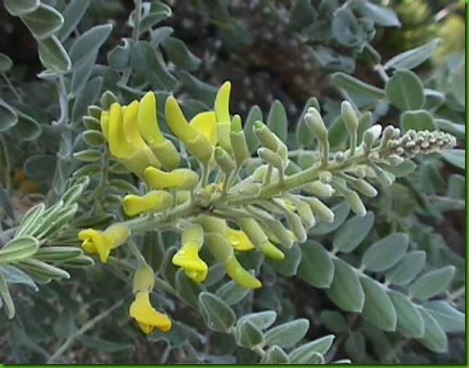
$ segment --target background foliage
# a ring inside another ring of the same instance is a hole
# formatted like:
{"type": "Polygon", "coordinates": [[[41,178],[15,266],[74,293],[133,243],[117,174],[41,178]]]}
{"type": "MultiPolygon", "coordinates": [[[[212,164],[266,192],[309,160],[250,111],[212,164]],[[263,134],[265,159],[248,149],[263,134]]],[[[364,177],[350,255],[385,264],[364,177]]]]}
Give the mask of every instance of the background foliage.
{"type": "Polygon", "coordinates": [[[464,363],[465,259],[465,115],[464,4],[456,1],[395,1],[388,5],[369,0],[199,1],[170,1],[4,0],[0,7],[0,226],[0,292],[4,313],[0,314],[0,359],[4,362],[145,363],[182,362],[233,363],[259,362],[259,345],[263,362],[320,363],[349,359],[356,363],[464,363]],[[394,173],[398,180],[366,203],[368,214],[362,218],[353,215],[347,202],[329,203],[336,216],[332,224],[321,223],[308,232],[308,242],[285,252],[287,257],[281,264],[264,259],[259,253],[246,253],[239,257],[244,266],[258,271],[265,287],[253,294],[226,280],[219,264],[211,267],[209,280],[201,287],[188,279],[168,261],[179,244],[175,234],[150,233],[135,240],[170,289],[158,293],[158,305],[171,312],[175,325],[169,334],[156,333],[144,338],[131,322],[126,311],[130,298],[128,251],[124,249],[105,267],[84,255],[73,238],[77,228],[109,224],[118,215],[123,193],[139,193],[137,180],[109,160],[90,105],[109,106],[115,95],[125,104],[151,88],[161,100],[172,93],[180,97],[184,111],[188,117],[212,107],[217,88],[225,79],[233,82],[232,110],[242,115],[251,153],[259,146],[249,129],[259,118],[287,142],[295,163],[305,169],[316,159],[309,153],[316,148],[302,118],[308,106],[319,107],[329,130],[331,150],[345,149],[348,138],[339,105],[346,98],[362,111],[360,126],[361,132],[378,122],[406,129],[448,131],[458,139],[458,148],[437,156],[418,158],[415,166],[401,165],[394,173]],[[29,258],[12,266],[12,258],[29,258]],[[23,218],[24,214],[37,203],[43,203],[23,218]]]}

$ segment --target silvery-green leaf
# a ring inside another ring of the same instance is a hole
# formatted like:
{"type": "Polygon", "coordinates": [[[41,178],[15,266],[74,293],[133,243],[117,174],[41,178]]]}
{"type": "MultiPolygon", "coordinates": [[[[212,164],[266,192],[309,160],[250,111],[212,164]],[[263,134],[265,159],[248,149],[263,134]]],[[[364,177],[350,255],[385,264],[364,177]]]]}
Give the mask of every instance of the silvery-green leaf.
{"type": "Polygon", "coordinates": [[[372,229],[374,222],[374,216],[373,212],[368,212],[364,217],[355,216],[345,222],[334,235],[333,242],[333,247],[343,253],[349,253],[362,243],[372,229]]]}
{"type": "Polygon", "coordinates": [[[113,28],[111,24],[106,24],[100,25],[91,28],[79,36],[75,41],[70,49],[69,54],[73,64],[73,69],[75,70],[85,63],[89,58],[94,59],[97,52],[101,46],[109,36],[113,28]]]}
{"type": "Polygon", "coordinates": [[[197,284],[186,276],[183,270],[179,269],[176,274],[175,284],[178,295],[181,299],[185,301],[194,308],[196,308],[198,304],[198,295],[200,290],[197,284]]]}
{"type": "Polygon", "coordinates": [[[449,162],[451,164],[463,170],[465,170],[465,150],[463,149],[449,149],[442,151],[441,154],[445,160],[449,162]]]}
{"type": "Polygon", "coordinates": [[[66,262],[70,260],[74,259],[84,254],[80,248],[63,246],[48,246],[46,247],[42,247],[37,251],[34,258],[46,262],[66,262]]]}
{"type": "Polygon", "coordinates": [[[365,276],[360,278],[361,283],[365,294],[365,301],[362,312],[364,318],[380,329],[386,331],[395,331],[397,323],[397,316],[396,311],[392,302],[388,295],[386,293],[383,286],[376,281],[368,277],[365,276]]]}
{"type": "Polygon", "coordinates": [[[254,105],[250,110],[248,116],[244,125],[244,131],[246,138],[247,145],[251,154],[255,152],[259,146],[259,142],[254,132],[254,123],[257,121],[262,121],[263,117],[262,112],[258,105],[254,105]]]}
{"type": "Polygon", "coordinates": [[[28,210],[28,211],[23,217],[21,221],[17,231],[15,235],[17,237],[24,234],[28,234],[33,232],[39,225],[42,221],[42,216],[45,210],[45,206],[44,203],[40,203],[28,210]]]}
{"type": "Polygon", "coordinates": [[[171,8],[167,5],[163,3],[154,3],[151,8],[151,12],[147,14],[141,19],[140,26],[139,30],[140,34],[152,29],[155,25],[171,16],[172,12],[171,8]]]}
{"type": "Polygon", "coordinates": [[[215,295],[207,292],[200,293],[198,298],[201,311],[208,328],[214,331],[223,332],[228,332],[235,323],[236,321],[236,315],[229,305],[227,304],[221,299],[215,295]]]}
{"type": "Polygon", "coordinates": [[[423,251],[411,251],[404,256],[400,262],[386,273],[386,280],[389,284],[396,285],[405,285],[413,281],[418,274],[423,268],[425,265],[426,257],[426,253],[423,251]]]}
{"type": "Polygon", "coordinates": [[[0,265],[0,272],[3,276],[7,284],[19,284],[26,285],[32,288],[36,291],[39,290],[37,286],[31,278],[25,273],[18,268],[14,266],[10,265],[0,265]]]}
{"type": "Polygon", "coordinates": [[[103,77],[95,77],[88,81],[85,86],[75,100],[72,111],[72,122],[78,123],[86,112],[87,107],[93,103],[97,100],[100,94],[103,83],[103,77]]]}
{"type": "Polygon", "coordinates": [[[331,347],[335,337],[334,335],[327,335],[322,337],[308,343],[302,345],[290,352],[289,356],[291,364],[305,364],[310,358],[313,354],[325,355],[331,347]]]}
{"type": "Polygon", "coordinates": [[[94,149],[87,149],[73,154],[73,158],[79,161],[84,162],[95,162],[101,160],[102,156],[102,152],[98,150],[94,149]]]}
{"type": "Polygon", "coordinates": [[[400,125],[401,129],[405,132],[412,129],[418,131],[425,130],[432,131],[437,129],[437,125],[434,120],[432,116],[428,111],[422,110],[417,110],[413,111],[406,111],[400,115],[400,125]]]}
{"type": "Polygon", "coordinates": [[[285,109],[283,105],[279,100],[275,100],[271,106],[267,119],[267,126],[284,142],[286,142],[287,135],[288,123],[287,117],[285,109]]]}
{"type": "Polygon", "coordinates": [[[354,269],[347,263],[342,260],[337,258],[334,261],[335,268],[334,277],[329,289],[326,289],[327,296],[338,306],[342,309],[349,312],[361,312],[363,308],[365,300],[364,292],[358,277],[356,274],[354,269]]]}
{"type": "Polygon", "coordinates": [[[36,275],[40,277],[48,278],[53,279],[70,279],[70,274],[64,270],[47,263],[34,259],[26,259],[17,264],[21,269],[29,274],[34,277],[36,275]]]}
{"type": "Polygon", "coordinates": [[[394,166],[382,165],[382,168],[394,175],[396,178],[403,177],[404,177],[414,172],[417,167],[417,166],[412,160],[408,159],[402,163],[396,166],[394,166]]]}
{"type": "Polygon", "coordinates": [[[296,275],[302,258],[302,252],[300,247],[294,247],[287,249],[282,249],[283,254],[284,252],[285,257],[283,260],[279,260],[267,259],[268,264],[277,272],[282,275],[287,276],[292,276],[296,275]]]}
{"type": "Polygon", "coordinates": [[[262,330],[263,330],[271,326],[275,321],[277,317],[277,313],[271,309],[266,311],[246,314],[239,318],[238,324],[244,321],[249,321],[253,323],[257,327],[262,330]]]}
{"type": "Polygon", "coordinates": [[[418,310],[410,300],[408,297],[394,290],[388,290],[387,292],[393,304],[397,314],[397,331],[401,332],[404,336],[414,338],[421,338],[424,336],[425,330],[424,322],[418,310]]]}
{"type": "Polygon", "coordinates": [[[425,88],[424,91],[425,98],[425,102],[424,109],[427,110],[434,110],[441,106],[444,102],[445,102],[446,98],[444,94],[436,90],[425,88]]]}
{"type": "Polygon", "coordinates": [[[377,272],[385,271],[396,265],[405,254],[409,245],[409,239],[407,235],[403,233],[394,233],[378,241],[368,248],[363,257],[362,262],[364,268],[370,271],[377,272]]]}
{"type": "Polygon", "coordinates": [[[0,99],[0,132],[3,132],[9,129],[15,125],[18,121],[18,116],[14,109],[7,104],[4,100],[0,99]]]}
{"type": "Polygon", "coordinates": [[[353,13],[350,9],[345,7],[340,7],[342,8],[338,8],[333,17],[331,28],[333,34],[338,43],[345,46],[352,47],[356,47],[360,45],[360,42],[363,42],[359,29],[358,21],[353,13]]]}
{"type": "Polygon", "coordinates": [[[187,343],[189,336],[188,329],[181,323],[175,322],[172,327],[170,331],[166,332],[159,331],[157,330],[151,334],[148,338],[149,341],[156,342],[161,340],[165,341],[168,346],[174,349],[180,348],[187,343]]]}
{"type": "Polygon", "coordinates": [[[270,346],[277,345],[283,348],[287,348],[291,347],[301,340],[305,335],[309,328],[309,321],[303,318],[301,319],[297,319],[280,325],[273,328],[269,330],[265,333],[265,337],[266,345],[270,346]]]}
{"type": "Polygon", "coordinates": [[[289,359],[287,354],[286,353],[281,347],[275,345],[268,348],[266,352],[266,353],[262,358],[260,362],[260,364],[270,364],[274,365],[281,364],[287,364],[289,363],[289,359]]]}
{"type": "MultiPolygon", "coordinates": [[[[14,317],[15,313],[15,308],[8,285],[2,273],[0,273],[0,300],[2,300],[5,307],[8,318],[11,319],[14,317]]],[[[1,308],[1,303],[0,306],[1,308]]]]}
{"type": "Polygon", "coordinates": [[[51,155],[43,154],[39,154],[34,156],[29,157],[25,162],[23,166],[24,170],[29,178],[39,181],[51,181],[54,175],[57,159],[57,158],[51,155]]]}
{"type": "Polygon", "coordinates": [[[295,0],[292,6],[290,11],[289,26],[293,29],[297,31],[301,31],[305,27],[309,25],[315,21],[317,17],[317,13],[312,5],[309,0],[295,0]]]}
{"type": "Polygon", "coordinates": [[[174,31],[173,27],[164,26],[163,27],[159,27],[155,29],[150,32],[150,37],[151,41],[150,42],[153,47],[159,47],[174,31]]]}
{"type": "Polygon", "coordinates": [[[365,343],[365,338],[361,332],[357,332],[351,331],[348,335],[345,341],[344,347],[347,354],[349,356],[355,361],[361,361],[366,355],[365,343]]]}
{"type": "Polygon", "coordinates": [[[131,44],[128,39],[124,38],[122,40],[123,44],[119,44],[115,46],[112,50],[108,52],[107,57],[108,62],[110,67],[115,68],[113,69],[122,70],[129,66],[128,65],[130,60],[131,50],[131,44]]]}
{"type": "Polygon", "coordinates": [[[361,2],[357,2],[355,3],[359,12],[364,16],[371,19],[375,24],[380,25],[386,27],[400,27],[401,24],[395,12],[391,9],[375,4],[370,1],[363,1],[361,2]]]}
{"type": "Polygon", "coordinates": [[[343,315],[336,311],[328,310],[324,310],[321,312],[320,319],[321,323],[327,330],[335,333],[336,334],[343,332],[347,329],[347,323],[343,315]]]}
{"type": "Polygon", "coordinates": [[[35,10],[29,13],[22,15],[22,19],[33,35],[36,39],[42,39],[52,35],[56,31],[61,27],[64,21],[63,17],[57,10],[50,6],[41,3],[35,10]]]}
{"type": "Polygon", "coordinates": [[[350,212],[350,207],[345,201],[338,204],[331,208],[334,213],[334,221],[331,223],[321,222],[308,231],[309,234],[314,236],[315,235],[319,236],[321,235],[325,235],[336,230],[344,223],[348,216],[350,212]]]}
{"type": "Polygon", "coordinates": [[[238,303],[242,300],[249,294],[250,290],[239,286],[233,281],[229,281],[221,286],[221,287],[214,293],[229,305],[233,305],[238,303]]]}
{"type": "Polygon", "coordinates": [[[421,276],[411,285],[409,289],[409,293],[415,298],[423,300],[428,299],[432,297],[442,293],[448,290],[455,275],[456,268],[452,265],[450,265],[426,273],[421,276]]]}
{"type": "Polygon", "coordinates": [[[66,40],[77,26],[85,13],[90,3],[90,0],[71,0],[69,4],[65,7],[62,13],[64,20],[62,27],[58,30],[56,34],[62,43],[66,40]]]}
{"type": "Polygon", "coordinates": [[[461,312],[452,306],[445,300],[433,300],[435,301],[430,301],[424,304],[424,308],[429,312],[438,323],[443,330],[448,333],[456,333],[465,331],[465,314],[461,312]]]}
{"type": "Polygon", "coordinates": [[[22,235],[24,236],[16,237],[9,241],[4,247],[0,249],[0,264],[11,263],[20,261],[28,258],[34,255],[37,251],[39,247],[39,241],[33,237],[26,235],[22,235]]]}
{"type": "Polygon", "coordinates": [[[17,109],[16,108],[16,113],[18,116],[18,121],[16,125],[9,129],[8,134],[22,141],[31,141],[37,139],[41,134],[42,130],[41,126],[35,119],[28,115],[17,109]]]}
{"type": "Polygon", "coordinates": [[[435,319],[425,308],[421,307],[419,310],[425,325],[425,333],[423,338],[418,340],[426,347],[430,350],[437,353],[443,353],[447,351],[448,347],[448,341],[447,337],[445,333],[441,327],[435,319]]]}
{"type": "Polygon", "coordinates": [[[65,73],[70,70],[71,66],[71,61],[67,53],[62,45],[55,35],[49,37],[38,41],[39,55],[42,65],[53,72],[61,73],[65,73]]]}
{"type": "Polygon", "coordinates": [[[235,332],[235,337],[237,344],[243,347],[251,349],[262,342],[264,337],[262,331],[256,326],[248,320],[244,320],[236,325],[235,332]]]}
{"type": "Polygon", "coordinates": [[[386,96],[393,105],[402,111],[411,110],[416,110],[421,109],[424,105],[425,100],[423,84],[419,77],[414,73],[408,70],[397,70],[386,83],[386,96]]]}
{"type": "Polygon", "coordinates": [[[450,121],[450,120],[440,118],[436,118],[438,119],[435,119],[435,123],[437,124],[438,128],[455,136],[456,138],[465,140],[465,125],[461,124],[457,124],[450,121]]]}
{"type": "Polygon", "coordinates": [[[345,126],[344,120],[341,115],[338,115],[336,119],[332,123],[329,127],[329,142],[330,146],[333,150],[338,149],[336,150],[344,149],[348,136],[348,132],[345,126]]]}
{"type": "Polygon", "coordinates": [[[12,60],[5,54],[4,53],[0,53],[0,73],[4,73],[9,71],[12,68],[13,64],[12,60]]]}
{"type": "Polygon", "coordinates": [[[332,75],[331,79],[334,85],[339,88],[350,94],[360,96],[364,98],[375,99],[381,99],[385,97],[385,91],[381,89],[366,83],[360,80],[342,72],[339,72],[332,75]]]}
{"type": "Polygon", "coordinates": [[[393,68],[396,69],[412,69],[418,66],[424,62],[432,56],[436,50],[440,42],[440,39],[434,39],[426,44],[410,50],[404,52],[391,58],[384,66],[385,69],[393,68]]]}
{"type": "Polygon", "coordinates": [[[4,5],[6,9],[10,14],[14,16],[18,16],[26,14],[32,12],[38,8],[40,4],[40,0],[4,0],[4,5]]]}
{"type": "Polygon", "coordinates": [[[164,41],[163,46],[168,56],[169,60],[175,64],[178,67],[184,70],[190,71],[194,71],[200,66],[201,60],[193,54],[190,51],[187,47],[184,42],[176,38],[170,37],[164,41]]]}
{"type": "Polygon", "coordinates": [[[302,257],[298,271],[298,275],[309,284],[318,288],[326,288],[330,286],[333,280],[335,267],[333,262],[327,251],[320,243],[309,241],[306,243],[301,245],[302,257]]]}

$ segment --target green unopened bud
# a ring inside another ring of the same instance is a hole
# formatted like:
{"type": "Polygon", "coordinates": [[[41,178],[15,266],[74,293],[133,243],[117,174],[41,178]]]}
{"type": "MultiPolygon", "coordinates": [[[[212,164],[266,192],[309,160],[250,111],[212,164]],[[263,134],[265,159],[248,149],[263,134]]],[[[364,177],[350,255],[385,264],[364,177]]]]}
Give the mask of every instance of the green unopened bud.
{"type": "Polygon", "coordinates": [[[341,114],[345,124],[350,134],[357,131],[358,126],[359,122],[356,114],[351,104],[347,101],[343,101],[341,105],[341,114]]]}
{"type": "Polygon", "coordinates": [[[226,221],[222,219],[212,216],[201,216],[197,219],[204,229],[206,233],[214,233],[225,234],[227,227],[226,221]]]}
{"type": "Polygon", "coordinates": [[[310,107],[304,117],[306,125],[313,133],[315,135],[319,142],[325,145],[328,141],[328,131],[320,114],[318,110],[314,107],[310,107]]]}
{"type": "Polygon", "coordinates": [[[150,292],[154,287],[154,278],[155,278],[153,269],[145,262],[140,262],[140,263],[134,275],[133,282],[133,293],[135,294],[139,292],[150,292]]]}
{"type": "Polygon", "coordinates": [[[277,137],[266,125],[259,121],[256,121],[254,125],[254,132],[259,141],[262,146],[267,148],[271,150],[272,151],[276,152],[278,147],[279,141],[277,137]]]}
{"type": "Polygon", "coordinates": [[[205,163],[209,161],[212,156],[213,152],[213,148],[206,136],[202,134],[198,134],[194,139],[189,141],[185,141],[184,143],[190,153],[200,161],[200,162],[205,163]]]}
{"type": "Polygon", "coordinates": [[[307,202],[308,202],[312,209],[314,214],[322,220],[328,223],[332,223],[334,220],[334,212],[317,198],[306,198],[307,202]]]}
{"type": "Polygon", "coordinates": [[[236,189],[240,195],[251,195],[253,196],[259,194],[261,189],[261,185],[257,183],[252,183],[246,182],[248,183],[241,183],[236,186],[236,189]]]}
{"type": "Polygon", "coordinates": [[[382,126],[378,124],[376,124],[365,131],[363,135],[363,143],[366,151],[369,152],[376,141],[377,141],[381,134],[382,130],[382,126]]]}
{"type": "Polygon", "coordinates": [[[100,101],[101,106],[103,110],[109,110],[111,105],[119,100],[117,98],[111,91],[107,90],[102,95],[100,101]]]}
{"type": "Polygon", "coordinates": [[[268,237],[257,222],[257,221],[251,218],[244,218],[237,221],[240,227],[246,234],[253,245],[260,251],[264,254],[269,257],[279,257],[281,253],[283,258],[283,253],[278,250],[278,252],[274,250],[275,247],[270,243],[268,237]]]}
{"type": "Polygon", "coordinates": [[[394,138],[394,127],[390,126],[388,126],[383,130],[382,134],[380,146],[381,148],[385,148],[390,140],[394,138]]]}
{"type": "Polygon", "coordinates": [[[290,228],[293,232],[300,243],[302,243],[306,240],[307,236],[306,231],[299,216],[293,213],[287,213],[286,217],[288,224],[290,228]]]}
{"type": "Polygon", "coordinates": [[[404,158],[397,155],[390,155],[388,158],[389,163],[393,166],[397,166],[405,162],[405,160],[404,158]]]}
{"type": "Polygon", "coordinates": [[[357,216],[361,217],[365,216],[366,212],[366,209],[361,199],[358,194],[354,191],[348,189],[345,193],[345,198],[347,202],[352,210],[357,216]]]}
{"type": "Polygon", "coordinates": [[[258,154],[260,158],[269,164],[280,170],[283,170],[283,161],[281,157],[270,149],[261,147],[263,148],[258,148],[258,154]]]}
{"type": "Polygon", "coordinates": [[[215,259],[219,262],[223,264],[227,261],[234,256],[234,251],[232,246],[224,236],[219,233],[209,233],[205,232],[205,244],[215,259]]]}
{"type": "Polygon", "coordinates": [[[225,270],[228,276],[238,285],[244,288],[249,289],[257,289],[262,287],[262,283],[249,272],[243,268],[234,256],[224,264],[225,270]]]}
{"type": "Polygon", "coordinates": [[[377,196],[378,193],[376,189],[370,184],[366,181],[362,179],[356,179],[354,180],[349,182],[352,187],[363,195],[371,198],[377,196]]]}
{"type": "Polygon", "coordinates": [[[225,150],[221,147],[216,147],[214,157],[217,164],[220,168],[225,174],[230,174],[235,168],[236,164],[226,150],[225,150]]]}
{"type": "Polygon", "coordinates": [[[230,135],[231,145],[233,149],[233,155],[238,166],[240,166],[250,157],[250,153],[247,144],[245,135],[242,129],[241,120],[240,115],[235,115],[232,120],[231,129],[230,135]]]}
{"type": "Polygon", "coordinates": [[[291,233],[290,231],[286,229],[284,225],[278,220],[266,223],[265,229],[267,233],[270,240],[281,245],[286,248],[290,248],[293,246],[296,239],[291,233]]]}
{"type": "Polygon", "coordinates": [[[281,251],[271,243],[269,241],[262,243],[259,248],[259,249],[263,254],[272,259],[279,260],[283,260],[285,257],[284,253],[281,251]]]}
{"type": "Polygon", "coordinates": [[[391,173],[386,171],[375,165],[373,165],[373,170],[379,183],[385,187],[392,185],[395,180],[395,176],[391,173]]]}
{"type": "Polygon", "coordinates": [[[333,178],[333,176],[331,172],[327,171],[321,171],[318,176],[320,181],[326,184],[328,184],[332,182],[333,178]]]}
{"type": "Polygon", "coordinates": [[[295,203],[296,209],[296,210],[302,221],[307,230],[311,228],[315,225],[316,221],[312,210],[310,206],[306,203],[302,201],[297,201],[297,203],[295,203]]]}
{"type": "Polygon", "coordinates": [[[301,187],[308,193],[324,198],[328,198],[330,197],[334,194],[334,190],[331,185],[323,183],[322,181],[318,180],[301,187]]]}

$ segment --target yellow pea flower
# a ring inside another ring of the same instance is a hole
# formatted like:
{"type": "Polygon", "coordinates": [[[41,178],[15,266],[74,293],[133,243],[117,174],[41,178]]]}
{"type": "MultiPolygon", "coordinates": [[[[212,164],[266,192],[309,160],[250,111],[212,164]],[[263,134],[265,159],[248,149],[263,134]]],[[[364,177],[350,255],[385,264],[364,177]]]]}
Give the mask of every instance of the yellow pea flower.
{"type": "Polygon", "coordinates": [[[229,109],[229,103],[231,88],[231,83],[227,81],[222,85],[217,93],[215,100],[214,107],[216,117],[217,125],[216,132],[218,136],[219,145],[228,152],[232,151],[231,141],[230,139],[231,121],[229,109]]]}
{"type": "Polygon", "coordinates": [[[154,93],[150,91],[141,99],[139,107],[137,120],[140,133],[143,138],[148,144],[157,158],[165,169],[172,170],[179,166],[180,162],[180,157],[178,152],[172,142],[165,138],[160,129],[157,118],[157,106],[156,97],[154,93]]]}
{"type": "Polygon", "coordinates": [[[109,255],[112,250],[124,244],[130,235],[130,231],[127,226],[120,224],[113,224],[104,231],[95,230],[90,228],[85,230],[80,231],[78,235],[79,239],[83,241],[82,246],[86,253],[91,254],[98,254],[102,263],[106,263],[109,255]]]}
{"type": "Polygon", "coordinates": [[[218,141],[217,134],[217,121],[216,116],[214,112],[201,112],[192,118],[189,124],[192,127],[198,132],[205,136],[212,146],[216,145],[218,141]]]}
{"type": "Polygon", "coordinates": [[[213,152],[213,147],[207,137],[202,133],[198,131],[188,123],[176,99],[172,96],[167,98],[165,106],[165,114],[167,123],[173,134],[181,140],[187,148],[190,153],[200,161],[204,163],[208,162],[212,156],[213,152]]]}
{"type": "Polygon", "coordinates": [[[173,189],[190,190],[196,187],[199,181],[199,175],[195,172],[189,169],[177,169],[170,172],[165,172],[156,168],[150,166],[144,170],[144,176],[146,183],[155,189],[173,189]]]}
{"type": "Polygon", "coordinates": [[[195,223],[183,231],[181,243],[182,245],[181,249],[173,256],[172,261],[173,264],[182,268],[185,272],[186,276],[199,283],[204,281],[208,274],[208,266],[199,256],[199,252],[203,244],[204,234],[202,227],[195,223]]]}
{"type": "Polygon", "coordinates": [[[164,332],[166,332],[170,330],[172,326],[172,322],[167,315],[157,311],[151,304],[148,291],[140,291],[136,293],[135,299],[131,305],[129,311],[129,315],[137,321],[141,330],[146,334],[151,334],[154,330],[156,328],[164,332]]]}
{"type": "Polygon", "coordinates": [[[173,203],[173,197],[170,193],[163,191],[151,191],[143,196],[131,195],[125,196],[123,200],[123,205],[124,213],[128,216],[133,216],[144,213],[155,212],[160,212],[165,210],[171,207],[173,203]]]}
{"type": "Polygon", "coordinates": [[[254,246],[247,236],[243,231],[239,230],[235,230],[228,227],[226,231],[226,234],[229,241],[234,249],[238,251],[248,251],[254,248],[254,246]]]}
{"type": "Polygon", "coordinates": [[[123,128],[123,117],[122,106],[117,103],[113,103],[110,108],[109,116],[108,131],[109,149],[112,155],[118,159],[127,159],[131,156],[133,152],[132,148],[129,144],[125,136],[123,128]]]}

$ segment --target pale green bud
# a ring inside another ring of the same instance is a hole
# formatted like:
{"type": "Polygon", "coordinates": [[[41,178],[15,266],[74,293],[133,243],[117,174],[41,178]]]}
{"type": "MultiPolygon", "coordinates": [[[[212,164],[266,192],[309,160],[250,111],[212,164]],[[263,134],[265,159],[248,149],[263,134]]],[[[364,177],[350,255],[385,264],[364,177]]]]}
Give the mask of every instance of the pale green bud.
{"type": "Polygon", "coordinates": [[[214,155],[216,163],[225,174],[229,174],[234,170],[236,165],[234,161],[228,153],[227,151],[222,148],[222,147],[219,146],[215,148],[215,153],[214,155]]]}
{"type": "Polygon", "coordinates": [[[359,124],[357,116],[351,104],[347,101],[343,101],[341,105],[341,114],[348,131],[350,135],[356,132],[359,124]]]}
{"type": "Polygon", "coordinates": [[[248,148],[245,135],[242,129],[241,123],[241,119],[239,115],[235,115],[232,120],[230,136],[231,144],[232,149],[234,158],[238,166],[240,166],[251,156],[248,148]]]}
{"type": "Polygon", "coordinates": [[[310,206],[306,203],[301,201],[297,201],[295,204],[297,212],[306,228],[309,229],[313,227],[315,225],[316,221],[312,210],[310,206]]]}
{"type": "Polygon", "coordinates": [[[334,220],[334,212],[317,198],[307,198],[306,200],[310,205],[312,209],[314,214],[322,220],[328,223],[332,223],[334,220]]]}
{"type": "Polygon", "coordinates": [[[376,189],[370,184],[366,181],[362,179],[357,179],[349,182],[352,187],[363,195],[371,198],[377,196],[378,193],[376,189]]]}
{"type": "Polygon", "coordinates": [[[279,141],[277,137],[266,125],[259,121],[256,121],[254,125],[254,132],[259,141],[262,146],[267,148],[275,152],[275,150],[276,152],[278,147],[279,141]]]}
{"type": "Polygon", "coordinates": [[[258,154],[260,158],[269,164],[281,170],[283,166],[282,158],[276,153],[271,150],[267,148],[258,148],[258,154]]]}
{"type": "Polygon", "coordinates": [[[323,183],[322,181],[318,180],[311,183],[309,183],[303,187],[301,188],[304,190],[308,193],[311,194],[324,198],[328,198],[330,197],[334,194],[334,190],[331,185],[323,183]]]}
{"type": "Polygon", "coordinates": [[[352,210],[357,216],[361,217],[365,216],[366,212],[366,209],[361,199],[357,193],[355,191],[347,190],[345,193],[345,198],[347,202],[350,206],[352,210]]]}
{"type": "Polygon", "coordinates": [[[297,238],[299,243],[301,243],[305,242],[307,238],[307,234],[305,229],[299,216],[293,213],[287,213],[286,217],[288,225],[295,235],[296,239],[297,238]]]}
{"type": "Polygon", "coordinates": [[[306,125],[313,133],[320,142],[325,145],[328,141],[328,131],[320,114],[318,110],[314,107],[310,107],[304,117],[306,125]]]}

